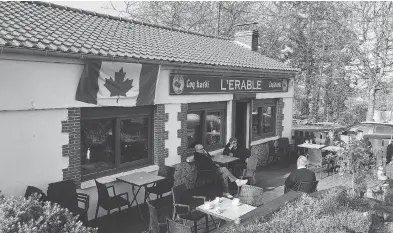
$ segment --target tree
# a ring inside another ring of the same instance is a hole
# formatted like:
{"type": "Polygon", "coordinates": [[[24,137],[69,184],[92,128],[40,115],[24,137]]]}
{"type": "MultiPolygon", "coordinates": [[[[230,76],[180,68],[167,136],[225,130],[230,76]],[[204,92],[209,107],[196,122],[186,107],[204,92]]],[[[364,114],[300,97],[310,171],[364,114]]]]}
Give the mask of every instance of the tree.
{"type": "Polygon", "coordinates": [[[349,4],[352,13],[348,22],[348,27],[353,28],[353,33],[357,36],[350,47],[352,59],[350,66],[348,68],[356,78],[358,78],[361,85],[366,86],[367,94],[368,107],[366,120],[372,121],[373,119],[376,102],[376,95],[378,90],[386,89],[386,87],[392,80],[393,58],[393,2],[354,2],[349,4]]]}

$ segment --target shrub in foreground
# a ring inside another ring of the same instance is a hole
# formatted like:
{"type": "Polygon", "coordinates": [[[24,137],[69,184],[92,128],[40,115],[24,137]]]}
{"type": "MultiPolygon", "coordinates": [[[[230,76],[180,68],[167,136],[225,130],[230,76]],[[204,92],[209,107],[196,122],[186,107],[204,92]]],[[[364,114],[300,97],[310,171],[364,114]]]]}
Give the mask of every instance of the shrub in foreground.
{"type": "Polygon", "coordinates": [[[260,219],[254,223],[245,226],[229,228],[226,232],[231,233],[239,232],[243,233],[265,233],[263,232],[276,233],[288,232],[295,233],[313,233],[317,232],[330,233],[347,233],[351,232],[362,233],[368,233],[372,222],[373,211],[367,210],[371,212],[364,212],[363,203],[359,198],[353,197],[338,189],[332,189],[331,191],[317,198],[304,195],[299,199],[293,202],[289,203],[281,209],[275,213],[268,219],[260,219]]]}
{"type": "Polygon", "coordinates": [[[21,197],[14,197],[6,198],[0,194],[0,232],[3,233],[96,233],[97,229],[86,227],[66,209],[62,208],[58,205],[47,202],[43,205],[38,201],[39,197],[37,196],[33,196],[28,199],[21,197]]]}

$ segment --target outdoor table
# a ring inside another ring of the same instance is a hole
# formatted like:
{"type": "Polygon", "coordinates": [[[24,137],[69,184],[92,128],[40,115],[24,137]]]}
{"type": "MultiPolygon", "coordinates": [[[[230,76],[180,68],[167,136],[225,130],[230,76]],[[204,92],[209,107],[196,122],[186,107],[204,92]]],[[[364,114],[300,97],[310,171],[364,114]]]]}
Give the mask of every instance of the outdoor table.
{"type": "Polygon", "coordinates": [[[221,155],[214,155],[212,158],[212,162],[213,160],[216,164],[217,163],[227,166],[228,164],[229,163],[239,160],[239,158],[233,156],[221,155]]]}
{"type": "Polygon", "coordinates": [[[304,144],[296,145],[299,147],[311,149],[320,149],[326,147],[326,145],[312,144],[302,143],[304,144]]]}
{"type": "Polygon", "coordinates": [[[341,150],[343,150],[343,148],[338,146],[326,146],[328,147],[324,147],[323,146],[322,151],[328,151],[337,152],[341,150]]]}
{"type": "MultiPolygon", "coordinates": [[[[137,196],[143,186],[146,190],[147,185],[152,184],[158,181],[165,179],[165,177],[160,176],[152,174],[145,172],[138,172],[136,173],[135,173],[117,178],[118,181],[124,182],[132,185],[132,190],[134,197],[131,203],[131,207],[134,201],[135,201],[137,206],[138,206],[139,211],[143,221],[143,218],[142,213],[140,209],[139,204],[137,201],[137,196]],[[135,193],[135,187],[138,187],[137,191],[135,193]]],[[[150,201],[150,197],[147,197],[149,200],[150,201]]]]}
{"type": "Polygon", "coordinates": [[[218,227],[220,226],[221,220],[228,221],[233,221],[238,218],[242,216],[255,209],[256,209],[256,207],[246,204],[242,203],[238,206],[232,204],[232,200],[227,198],[221,197],[221,201],[218,205],[214,204],[212,209],[206,209],[204,205],[201,205],[195,208],[199,211],[215,217],[219,219],[220,221],[218,227]],[[219,213],[214,209],[218,206],[221,211],[223,212],[219,213]]]}
{"type": "Polygon", "coordinates": [[[326,147],[326,145],[313,144],[309,143],[304,143],[296,146],[303,148],[304,148],[304,152],[308,158],[307,152],[306,154],[305,148],[310,149],[320,149],[326,147]]]}

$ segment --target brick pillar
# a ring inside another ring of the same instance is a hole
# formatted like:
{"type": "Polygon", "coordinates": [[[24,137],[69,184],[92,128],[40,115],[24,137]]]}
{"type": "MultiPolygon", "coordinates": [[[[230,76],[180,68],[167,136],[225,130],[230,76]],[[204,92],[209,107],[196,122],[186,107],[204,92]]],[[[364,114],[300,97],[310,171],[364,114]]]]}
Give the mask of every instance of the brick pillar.
{"type": "Polygon", "coordinates": [[[69,137],[69,143],[62,146],[62,156],[69,156],[69,166],[63,170],[63,180],[74,180],[79,188],[81,181],[81,169],[80,140],[80,119],[81,113],[80,108],[68,108],[68,118],[66,121],[62,121],[62,133],[68,133],[69,137]]]}
{"type": "Polygon", "coordinates": [[[178,155],[182,156],[181,157],[181,161],[184,162],[186,161],[187,155],[187,118],[188,104],[181,104],[181,112],[178,113],[178,121],[182,122],[181,123],[181,127],[178,131],[178,138],[182,139],[181,140],[181,144],[177,149],[178,155]]]}
{"type": "Polygon", "coordinates": [[[278,136],[282,137],[282,133],[284,129],[283,123],[284,117],[283,110],[284,106],[284,102],[282,98],[281,97],[278,101],[277,108],[276,124],[276,128],[277,130],[278,136]]]}
{"type": "Polygon", "coordinates": [[[155,106],[154,113],[154,164],[159,165],[164,165],[165,163],[165,158],[168,157],[168,149],[165,148],[165,142],[168,138],[168,133],[165,129],[165,122],[167,122],[169,117],[168,113],[165,113],[165,105],[161,104],[155,106]]]}

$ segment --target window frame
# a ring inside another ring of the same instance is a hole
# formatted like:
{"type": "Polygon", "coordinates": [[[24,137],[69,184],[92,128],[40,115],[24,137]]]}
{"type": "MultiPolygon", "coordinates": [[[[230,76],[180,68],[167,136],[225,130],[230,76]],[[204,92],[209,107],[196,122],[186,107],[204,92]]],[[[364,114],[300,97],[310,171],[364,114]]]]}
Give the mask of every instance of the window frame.
{"type": "MultiPolygon", "coordinates": [[[[93,108],[81,108],[81,125],[83,120],[112,119],[113,123],[114,145],[114,151],[115,159],[114,168],[99,171],[95,170],[90,173],[83,174],[81,170],[81,180],[84,181],[104,176],[111,175],[130,170],[139,168],[153,164],[153,154],[154,150],[153,135],[154,126],[153,117],[153,106],[133,107],[119,108],[115,107],[93,108]],[[121,163],[120,132],[120,124],[121,120],[125,120],[135,118],[148,118],[148,158],[125,163],[121,163]]],[[[80,155],[82,159],[82,152],[80,155]]]]}
{"type": "Polygon", "coordinates": [[[267,100],[253,100],[251,112],[251,118],[250,116],[251,122],[250,126],[251,128],[250,130],[251,134],[251,141],[255,141],[266,138],[276,136],[277,134],[277,119],[278,101],[275,99],[271,99],[267,100]],[[262,132],[261,123],[263,120],[263,113],[262,108],[266,107],[272,107],[273,130],[273,132],[263,133],[262,132]],[[258,133],[255,135],[253,131],[254,122],[253,121],[252,113],[254,108],[257,108],[258,116],[258,133]]]}
{"type": "Polygon", "coordinates": [[[393,132],[389,134],[390,133],[381,133],[377,132],[378,127],[388,128],[393,131],[393,126],[388,125],[376,124],[373,129],[373,134],[382,135],[392,135],[393,133],[393,132]]]}
{"type": "MultiPolygon", "coordinates": [[[[225,147],[226,140],[226,136],[227,112],[227,103],[225,102],[216,102],[214,103],[197,103],[189,104],[188,107],[187,115],[191,113],[200,114],[201,116],[201,121],[200,123],[202,127],[202,130],[201,135],[202,133],[201,143],[204,147],[206,150],[211,151],[217,150],[225,147]],[[220,133],[221,139],[220,143],[208,146],[206,144],[207,130],[206,119],[206,115],[208,115],[208,113],[215,113],[213,112],[218,112],[223,113],[222,119],[224,119],[224,122],[221,122],[220,129],[220,133]]],[[[187,144],[187,149],[192,149],[188,147],[188,141],[187,144]]]]}

